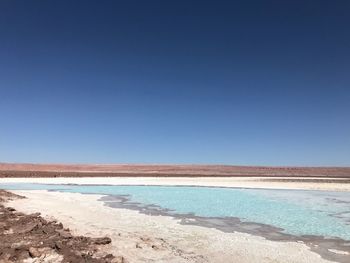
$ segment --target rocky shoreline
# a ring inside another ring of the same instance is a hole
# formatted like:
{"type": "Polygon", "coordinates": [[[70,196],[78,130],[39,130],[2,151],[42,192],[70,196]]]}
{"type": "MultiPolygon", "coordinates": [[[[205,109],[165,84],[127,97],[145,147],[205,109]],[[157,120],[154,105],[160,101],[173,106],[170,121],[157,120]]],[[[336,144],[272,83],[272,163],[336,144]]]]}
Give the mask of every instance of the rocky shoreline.
{"type": "Polygon", "coordinates": [[[0,189],[0,263],[25,262],[71,262],[78,263],[82,262],[97,263],[124,263],[128,261],[122,256],[116,256],[106,253],[103,248],[111,243],[111,239],[108,237],[94,238],[82,236],[76,236],[72,235],[69,229],[65,228],[62,224],[55,221],[48,221],[41,217],[40,213],[30,214],[26,214],[16,211],[14,208],[6,206],[6,201],[25,197],[23,197],[0,189]]]}

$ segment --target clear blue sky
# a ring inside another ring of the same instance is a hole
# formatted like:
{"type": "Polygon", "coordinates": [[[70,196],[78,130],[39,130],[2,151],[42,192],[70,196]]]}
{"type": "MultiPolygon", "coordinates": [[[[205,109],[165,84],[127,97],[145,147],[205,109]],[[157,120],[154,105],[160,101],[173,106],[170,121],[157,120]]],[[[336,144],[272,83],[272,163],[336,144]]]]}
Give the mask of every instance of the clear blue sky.
{"type": "Polygon", "coordinates": [[[321,165],[350,166],[350,1],[248,1],[98,1],[58,0],[54,1],[2,0],[0,4],[0,162],[139,163],[214,163],[256,165],[321,165]]]}

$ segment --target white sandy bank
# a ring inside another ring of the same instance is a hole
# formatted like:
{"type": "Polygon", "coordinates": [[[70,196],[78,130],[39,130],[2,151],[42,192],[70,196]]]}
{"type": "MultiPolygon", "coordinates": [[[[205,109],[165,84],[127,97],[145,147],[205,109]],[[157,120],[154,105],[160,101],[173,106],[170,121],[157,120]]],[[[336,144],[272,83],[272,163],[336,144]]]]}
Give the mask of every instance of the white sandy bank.
{"type": "MultiPolygon", "coordinates": [[[[293,189],[316,190],[343,191],[350,191],[350,184],[343,183],[340,179],[333,179],[332,183],[327,182],[325,178],[308,178],[309,182],[301,181],[290,181],[291,178],[276,177],[271,178],[241,177],[187,177],[122,177],[57,177],[55,178],[0,178],[0,183],[17,183],[21,182],[26,183],[62,184],[99,184],[122,185],[186,185],[205,186],[228,187],[258,188],[275,189],[293,189]],[[268,181],[269,179],[279,180],[281,181],[268,181]]],[[[293,178],[292,179],[297,180],[303,178],[293,178]]]]}
{"type": "Polygon", "coordinates": [[[109,252],[126,257],[131,262],[167,262],[171,263],[192,262],[216,262],[263,263],[267,262],[294,263],[316,263],[331,262],[321,258],[318,254],[311,252],[306,245],[295,242],[277,242],[269,241],[263,238],[242,233],[224,233],[218,230],[198,226],[180,225],[177,220],[167,216],[150,216],[142,214],[136,211],[106,207],[99,199],[99,195],[84,195],[76,193],[64,193],[41,191],[13,191],[29,198],[12,201],[10,205],[21,211],[28,213],[41,212],[43,216],[60,221],[72,230],[74,234],[94,236],[109,236],[112,240],[112,244],[108,248],[109,252]]]}

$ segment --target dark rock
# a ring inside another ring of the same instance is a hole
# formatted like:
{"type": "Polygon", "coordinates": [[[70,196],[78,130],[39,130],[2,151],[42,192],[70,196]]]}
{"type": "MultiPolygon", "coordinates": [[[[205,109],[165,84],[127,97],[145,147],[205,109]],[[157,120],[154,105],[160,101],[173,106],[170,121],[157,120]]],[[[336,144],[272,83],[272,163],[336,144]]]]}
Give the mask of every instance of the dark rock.
{"type": "Polygon", "coordinates": [[[70,232],[63,230],[56,230],[57,233],[62,237],[66,239],[68,239],[72,238],[72,236],[70,232]]]}
{"type": "Polygon", "coordinates": [[[14,229],[14,232],[21,234],[25,233],[30,232],[36,227],[39,225],[35,222],[31,222],[27,224],[16,229],[14,229]]]}
{"type": "Polygon", "coordinates": [[[93,243],[97,245],[104,245],[109,244],[111,243],[111,239],[108,237],[105,237],[101,238],[95,238],[93,239],[93,243]]]}
{"type": "Polygon", "coordinates": [[[63,247],[63,243],[61,241],[57,241],[56,243],[55,241],[55,249],[58,250],[62,249],[63,247]]]}

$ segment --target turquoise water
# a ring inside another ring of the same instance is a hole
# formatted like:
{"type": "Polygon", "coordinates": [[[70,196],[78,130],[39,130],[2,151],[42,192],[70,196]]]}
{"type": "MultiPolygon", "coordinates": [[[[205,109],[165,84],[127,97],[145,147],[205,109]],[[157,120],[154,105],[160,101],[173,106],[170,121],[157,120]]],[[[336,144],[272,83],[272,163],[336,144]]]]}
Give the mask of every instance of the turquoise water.
{"type": "Polygon", "coordinates": [[[313,191],[287,190],[270,190],[200,187],[137,186],[118,186],[100,185],[96,186],[76,185],[55,185],[33,184],[0,184],[0,188],[18,190],[55,190],[65,192],[90,193],[118,195],[128,195],[131,201],[146,204],[153,204],[173,211],[169,213],[183,214],[192,213],[198,216],[211,217],[238,217],[243,221],[260,223],[282,228],[285,233],[296,235],[314,235],[328,237],[338,237],[350,241],[350,194],[345,192],[313,191]]]}

